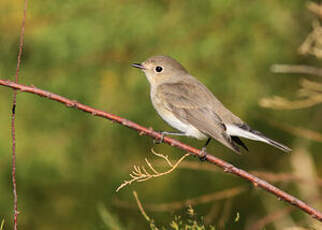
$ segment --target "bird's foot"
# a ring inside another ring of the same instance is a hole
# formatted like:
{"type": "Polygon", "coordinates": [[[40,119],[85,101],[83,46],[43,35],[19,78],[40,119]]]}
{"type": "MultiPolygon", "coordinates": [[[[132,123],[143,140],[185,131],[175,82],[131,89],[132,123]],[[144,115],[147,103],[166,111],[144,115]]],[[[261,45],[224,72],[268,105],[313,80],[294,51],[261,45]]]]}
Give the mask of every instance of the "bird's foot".
{"type": "Polygon", "coordinates": [[[207,154],[206,147],[204,147],[201,149],[200,156],[199,157],[200,161],[205,161],[207,158],[207,154]]]}
{"type": "Polygon", "coordinates": [[[159,139],[155,139],[153,140],[153,144],[159,144],[163,143],[164,137],[166,133],[164,132],[160,132],[161,136],[161,138],[159,139]]]}

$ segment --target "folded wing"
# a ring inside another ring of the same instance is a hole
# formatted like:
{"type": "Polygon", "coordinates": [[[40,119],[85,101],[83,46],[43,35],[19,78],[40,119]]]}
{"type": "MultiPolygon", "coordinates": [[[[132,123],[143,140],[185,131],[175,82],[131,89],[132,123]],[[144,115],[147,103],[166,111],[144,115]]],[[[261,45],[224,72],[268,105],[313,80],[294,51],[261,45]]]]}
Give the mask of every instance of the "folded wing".
{"type": "Polygon", "coordinates": [[[176,118],[183,122],[190,124],[206,135],[218,141],[239,154],[239,149],[230,136],[231,135],[226,134],[226,127],[222,120],[214,110],[212,101],[215,98],[207,88],[197,81],[190,82],[188,81],[179,81],[181,82],[169,83],[165,83],[158,86],[156,93],[157,95],[168,110],[175,114],[176,118]]]}

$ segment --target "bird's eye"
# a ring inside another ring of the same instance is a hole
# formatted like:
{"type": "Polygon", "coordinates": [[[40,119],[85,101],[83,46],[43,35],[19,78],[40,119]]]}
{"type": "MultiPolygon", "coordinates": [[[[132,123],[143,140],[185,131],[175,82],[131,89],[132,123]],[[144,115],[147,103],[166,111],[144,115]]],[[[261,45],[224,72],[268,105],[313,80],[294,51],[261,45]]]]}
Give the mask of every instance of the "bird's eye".
{"type": "Polygon", "coordinates": [[[160,66],[157,66],[155,69],[156,72],[160,72],[164,69],[160,66]]]}

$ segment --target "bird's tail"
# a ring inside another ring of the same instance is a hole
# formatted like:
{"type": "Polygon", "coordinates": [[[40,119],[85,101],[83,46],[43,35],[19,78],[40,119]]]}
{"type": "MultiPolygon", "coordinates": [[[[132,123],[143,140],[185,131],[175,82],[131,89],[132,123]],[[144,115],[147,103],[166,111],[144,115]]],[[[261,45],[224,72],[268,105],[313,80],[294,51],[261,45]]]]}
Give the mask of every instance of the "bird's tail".
{"type": "Polygon", "coordinates": [[[260,141],[271,145],[283,151],[288,152],[289,152],[293,150],[289,148],[288,147],[269,138],[265,136],[261,133],[259,131],[253,130],[247,125],[239,125],[241,126],[231,124],[226,126],[227,130],[226,131],[228,135],[232,136],[236,136],[245,138],[257,141],[260,141]]]}
{"type": "Polygon", "coordinates": [[[289,152],[293,150],[288,147],[282,144],[271,139],[264,136],[264,138],[269,142],[265,142],[285,152],[289,152]]]}

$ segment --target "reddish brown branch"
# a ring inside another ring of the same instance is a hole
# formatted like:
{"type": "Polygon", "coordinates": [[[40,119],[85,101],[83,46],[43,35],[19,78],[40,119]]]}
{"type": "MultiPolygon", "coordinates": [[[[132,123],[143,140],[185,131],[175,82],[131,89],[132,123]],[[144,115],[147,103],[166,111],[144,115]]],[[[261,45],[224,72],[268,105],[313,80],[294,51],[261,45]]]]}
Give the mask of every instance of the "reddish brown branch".
{"type": "MultiPolygon", "coordinates": [[[[11,120],[12,120],[11,124],[12,146],[12,181],[13,185],[14,205],[14,230],[17,230],[18,222],[18,202],[16,180],[16,146],[15,125],[15,116],[16,102],[17,90],[13,89],[13,98],[12,113],[11,120]]],[[[15,82],[18,83],[18,82],[21,60],[22,53],[24,41],[24,34],[26,18],[28,0],[25,0],[24,7],[23,18],[21,28],[19,47],[19,50],[17,58],[17,63],[15,77],[15,82]]]]}
{"type": "MultiPolygon", "coordinates": [[[[11,88],[45,97],[49,99],[57,101],[64,104],[68,107],[73,107],[96,116],[106,118],[127,127],[138,131],[140,135],[147,135],[152,137],[157,140],[161,140],[161,134],[148,128],[144,127],[126,119],[100,110],[95,109],[72,100],[66,98],[56,94],[33,87],[19,84],[6,80],[0,80],[0,85],[6,86],[11,88]]],[[[310,215],[314,218],[322,222],[322,213],[308,205],[302,201],[291,195],[283,191],[263,180],[241,169],[237,168],[231,164],[220,159],[210,154],[206,155],[206,160],[216,165],[221,168],[226,172],[239,176],[253,183],[254,186],[259,187],[277,196],[279,200],[284,200],[302,210],[310,215]]],[[[163,142],[175,147],[191,153],[196,156],[201,157],[203,156],[201,150],[195,148],[178,141],[169,137],[164,137],[163,142]]]]}

